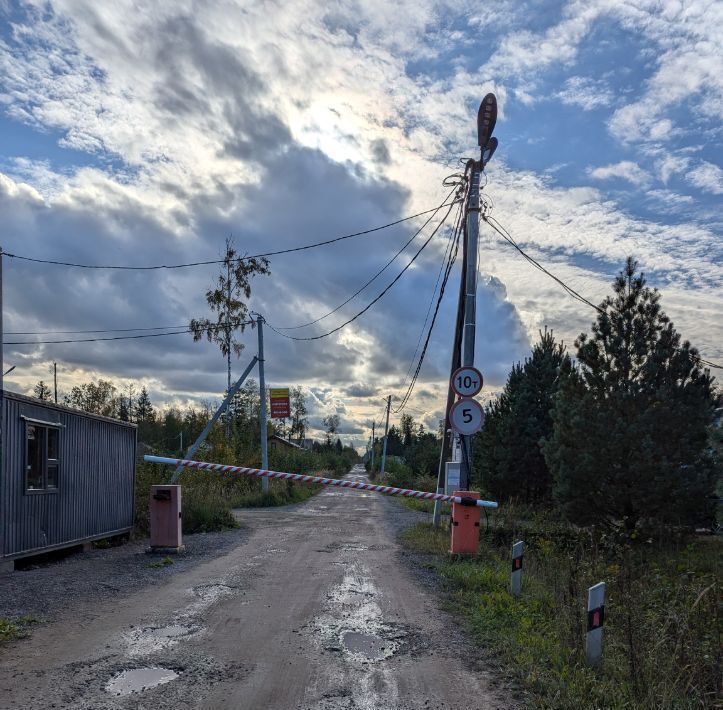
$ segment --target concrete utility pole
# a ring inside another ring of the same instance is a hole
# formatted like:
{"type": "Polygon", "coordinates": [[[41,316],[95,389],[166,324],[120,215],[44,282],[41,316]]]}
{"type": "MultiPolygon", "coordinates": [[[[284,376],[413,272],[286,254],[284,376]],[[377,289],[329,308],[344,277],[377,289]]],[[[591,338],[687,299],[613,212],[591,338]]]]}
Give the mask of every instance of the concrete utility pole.
{"type": "MultiPolygon", "coordinates": [[[[476,323],[477,252],[479,235],[480,189],[480,179],[482,167],[482,161],[474,161],[471,172],[466,219],[466,238],[465,243],[466,261],[463,346],[462,366],[474,366],[476,323]]],[[[471,436],[461,436],[462,455],[460,469],[460,485],[462,490],[469,490],[472,465],[471,454],[471,436]]]]}
{"type": "MultiPolygon", "coordinates": [[[[262,469],[268,470],[268,458],[267,421],[265,379],[264,364],[263,335],[262,325],[264,321],[262,316],[257,314],[258,344],[259,379],[260,397],[260,417],[261,439],[262,469]]],[[[269,483],[267,478],[262,478],[262,491],[268,491],[269,483]]]]}
{"type": "MultiPolygon", "coordinates": [[[[4,253],[0,245],[0,472],[3,472],[4,448],[4,384],[3,380],[4,366],[4,348],[3,344],[4,340],[3,315],[3,259],[4,253]]],[[[0,543],[3,543],[4,537],[2,530],[0,530],[0,543]]]]}
{"type": "MultiPolygon", "coordinates": [[[[499,141],[492,135],[496,123],[497,113],[496,97],[490,93],[485,96],[479,107],[477,119],[478,145],[480,149],[480,160],[468,160],[466,174],[470,178],[467,202],[462,268],[455,335],[452,351],[452,364],[450,376],[461,366],[474,366],[476,318],[477,250],[479,231],[480,196],[480,175],[496,150],[499,141]]],[[[442,448],[439,465],[437,492],[442,493],[445,487],[445,463],[450,450],[456,453],[455,434],[445,437],[449,424],[449,413],[455,399],[450,380],[443,433],[442,448]]],[[[470,443],[471,437],[461,437],[462,453],[460,467],[460,489],[469,490],[472,463],[470,443]]],[[[432,521],[437,527],[440,521],[441,507],[436,503],[432,521]]]]}
{"type": "Polygon", "coordinates": [[[371,459],[371,471],[374,472],[375,456],[375,422],[372,422],[372,436],[371,459]]]}
{"type": "Polygon", "coordinates": [[[384,436],[382,458],[380,474],[380,478],[383,477],[385,471],[386,457],[388,432],[389,418],[390,414],[391,400],[392,396],[390,394],[387,399],[386,414],[385,431],[384,436]]]}
{"type": "MultiPolygon", "coordinates": [[[[226,325],[225,329],[226,333],[227,363],[227,394],[231,388],[231,334],[230,313],[231,291],[231,283],[230,262],[228,259],[228,244],[227,242],[226,265],[227,269],[226,300],[226,325]]],[[[226,412],[225,433],[227,443],[230,439],[230,432],[231,422],[228,412],[226,412]]]]}
{"type": "Polygon", "coordinates": [[[58,399],[57,376],[57,362],[53,362],[54,387],[54,400],[56,404],[58,403],[58,399]]]}

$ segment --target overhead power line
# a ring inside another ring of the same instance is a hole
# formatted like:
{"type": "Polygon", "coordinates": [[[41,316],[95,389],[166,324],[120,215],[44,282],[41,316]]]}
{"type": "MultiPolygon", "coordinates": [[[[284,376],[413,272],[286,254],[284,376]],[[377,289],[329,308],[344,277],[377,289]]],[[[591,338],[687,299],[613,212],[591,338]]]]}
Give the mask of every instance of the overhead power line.
{"type": "Polygon", "coordinates": [[[79,330],[62,330],[40,331],[4,331],[4,335],[54,335],[77,334],[112,333],[117,332],[135,332],[161,330],[173,330],[187,328],[188,324],[170,325],[151,327],[125,328],[119,329],[101,329],[79,330]]]}
{"type": "Polygon", "coordinates": [[[313,325],[323,320],[337,312],[361,293],[379,277],[406,249],[428,225],[432,221],[436,215],[447,203],[447,202],[456,188],[447,195],[442,203],[429,217],[424,223],[386,263],[381,269],[380,269],[356,291],[344,301],[332,310],[317,318],[308,322],[299,325],[288,327],[283,327],[277,326],[277,330],[294,330],[299,329],[313,325]]]}
{"type": "MultiPolygon", "coordinates": [[[[167,264],[142,266],[85,264],[63,261],[36,258],[2,251],[3,256],[35,263],[87,269],[122,270],[137,270],[144,271],[148,270],[175,269],[227,263],[225,259],[206,260],[177,264],[167,264]]],[[[360,236],[366,235],[386,229],[427,214],[438,211],[441,207],[435,207],[380,226],[302,246],[250,255],[236,258],[230,261],[239,262],[296,252],[316,248],[360,236]]]]}
{"type": "Polygon", "coordinates": [[[480,217],[486,222],[506,241],[514,247],[527,261],[556,282],[570,295],[577,300],[603,314],[603,310],[598,306],[583,296],[573,288],[569,286],[561,279],[549,271],[536,260],[525,252],[517,243],[503,226],[489,215],[483,214],[480,217]]]}
{"type": "Polygon", "coordinates": [[[446,288],[452,269],[457,257],[459,244],[464,232],[464,210],[460,208],[455,227],[455,231],[453,239],[453,248],[450,252],[446,265],[436,304],[423,347],[413,376],[399,406],[393,411],[396,413],[402,412],[411,397],[423,364],[446,288]]]}
{"type": "Polygon", "coordinates": [[[289,335],[280,331],[266,321],[266,323],[272,331],[285,338],[297,341],[309,341],[318,340],[329,336],[337,332],[356,320],[378,302],[393,287],[416,260],[440,229],[445,223],[455,203],[448,204],[449,208],[440,222],[410,260],[395,278],[365,307],[351,318],[335,328],[325,333],[319,335],[303,337],[289,335]]]}
{"type": "MultiPolygon", "coordinates": [[[[567,284],[561,279],[552,273],[524,251],[511,236],[508,231],[493,218],[486,214],[482,214],[481,218],[488,224],[506,241],[514,247],[527,261],[556,282],[571,296],[582,303],[592,308],[599,313],[605,313],[605,310],[593,303],[567,284]]],[[[715,363],[688,351],[689,357],[693,360],[708,367],[716,369],[723,369],[723,365],[715,363]]]]}
{"type": "MultiPolygon", "coordinates": [[[[91,338],[54,340],[44,341],[35,340],[25,341],[6,341],[2,344],[6,346],[31,345],[46,345],[111,341],[150,338],[193,333],[194,331],[187,327],[183,327],[185,329],[172,331],[156,333],[145,333],[134,335],[115,336],[91,338]]],[[[215,324],[199,329],[204,331],[218,330],[223,331],[226,327],[222,324],[215,324]]],[[[239,324],[243,326],[252,325],[254,321],[246,321],[239,324]]],[[[114,332],[112,331],[98,331],[101,332],[114,332]]]]}
{"type": "MultiPolygon", "coordinates": [[[[412,357],[409,366],[405,375],[405,383],[411,372],[424,335],[425,330],[429,319],[442,275],[447,272],[447,265],[450,254],[456,243],[457,227],[455,225],[455,230],[445,250],[440,266],[426,313],[412,357]]],[[[462,202],[460,202],[460,206],[457,217],[454,224],[458,226],[462,211],[462,202]]]]}

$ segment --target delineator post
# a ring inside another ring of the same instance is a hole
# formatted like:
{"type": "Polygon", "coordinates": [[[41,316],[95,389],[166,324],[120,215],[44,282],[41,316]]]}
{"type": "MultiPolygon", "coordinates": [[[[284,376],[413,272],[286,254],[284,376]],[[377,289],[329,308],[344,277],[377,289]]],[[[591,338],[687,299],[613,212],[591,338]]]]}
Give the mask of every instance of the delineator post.
{"type": "Polygon", "coordinates": [[[511,594],[518,598],[521,594],[521,589],[522,573],[524,550],[524,541],[518,541],[512,545],[512,559],[511,582],[511,594]]]}
{"type": "Polygon", "coordinates": [[[586,656],[588,664],[594,667],[598,667],[602,661],[603,645],[603,630],[605,606],[605,595],[606,585],[603,581],[589,588],[588,596],[587,611],[586,656]]]}

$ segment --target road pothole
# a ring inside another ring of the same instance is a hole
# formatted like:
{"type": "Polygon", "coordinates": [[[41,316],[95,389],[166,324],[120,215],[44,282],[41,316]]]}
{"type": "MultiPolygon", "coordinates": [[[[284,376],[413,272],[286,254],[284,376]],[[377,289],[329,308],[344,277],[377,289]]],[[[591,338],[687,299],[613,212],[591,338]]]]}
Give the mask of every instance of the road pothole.
{"type": "Polygon", "coordinates": [[[349,653],[356,656],[360,656],[369,661],[380,661],[393,655],[397,644],[373,634],[364,633],[356,631],[344,631],[341,635],[341,643],[343,648],[349,653]]]}
{"type": "Polygon", "coordinates": [[[136,629],[126,634],[127,651],[130,656],[142,656],[151,654],[169,647],[175,644],[181,639],[194,635],[200,631],[201,627],[189,624],[173,624],[162,627],[151,627],[136,629]]]}
{"type": "Polygon", "coordinates": [[[123,696],[141,692],[154,687],[171,682],[178,677],[178,673],[172,670],[159,667],[148,667],[125,670],[116,675],[106,684],[105,689],[108,693],[117,696],[123,696]]]}

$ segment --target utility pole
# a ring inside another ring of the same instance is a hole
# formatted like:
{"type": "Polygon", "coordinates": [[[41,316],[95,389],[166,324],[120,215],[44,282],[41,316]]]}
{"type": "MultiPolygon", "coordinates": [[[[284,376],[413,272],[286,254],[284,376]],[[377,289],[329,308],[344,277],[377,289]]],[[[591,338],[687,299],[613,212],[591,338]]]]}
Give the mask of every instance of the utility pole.
{"type": "Polygon", "coordinates": [[[375,458],[375,423],[373,420],[372,425],[372,435],[371,458],[371,471],[374,472],[375,458]]]}
{"type": "MultiPolygon", "coordinates": [[[[492,135],[497,119],[497,104],[495,94],[489,93],[484,98],[479,107],[477,119],[478,145],[480,149],[480,160],[468,160],[465,174],[469,176],[469,186],[467,199],[462,269],[454,343],[452,351],[452,363],[443,433],[442,450],[439,463],[437,492],[444,492],[445,473],[444,466],[450,446],[456,452],[455,440],[456,434],[452,433],[448,439],[445,435],[450,425],[449,412],[455,398],[451,385],[451,376],[461,365],[474,367],[476,317],[477,255],[479,232],[480,198],[480,181],[481,173],[497,148],[498,142],[492,135]]],[[[472,465],[471,436],[461,436],[460,490],[469,490],[472,465]]],[[[433,524],[439,526],[441,507],[436,502],[433,517],[433,524]]]]}
{"type": "MultiPolygon", "coordinates": [[[[262,316],[257,313],[258,346],[259,386],[260,390],[260,417],[261,439],[262,469],[268,470],[268,455],[266,398],[265,383],[264,361],[263,338],[263,332],[262,325],[264,321],[262,316]]],[[[268,478],[263,477],[262,480],[262,490],[267,492],[269,485],[268,478]]]]}
{"type": "Polygon", "coordinates": [[[386,457],[387,446],[388,432],[389,418],[390,414],[391,400],[392,396],[390,394],[387,399],[385,429],[383,445],[382,459],[380,473],[380,478],[383,477],[385,471],[386,457]]]}
{"type": "MultiPolygon", "coordinates": [[[[471,173],[466,219],[466,238],[465,242],[466,260],[463,348],[462,366],[474,366],[476,323],[477,256],[479,233],[480,191],[480,180],[482,165],[481,160],[473,163],[471,173]]],[[[461,436],[462,455],[460,465],[460,484],[461,490],[469,490],[472,466],[471,453],[471,436],[461,436]]]]}
{"type": "MultiPolygon", "coordinates": [[[[4,385],[3,381],[4,365],[4,348],[3,344],[4,340],[3,315],[3,259],[4,253],[0,245],[0,476],[4,469],[3,465],[4,457],[4,385]]],[[[2,531],[0,531],[0,542],[4,540],[4,536],[2,531]]]]}
{"type": "Polygon", "coordinates": [[[57,362],[53,362],[54,387],[54,399],[56,405],[58,403],[58,399],[57,376],[57,362]]]}
{"type": "MultiPolygon", "coordinates": [[[[231,268],[229,256],[229,244],[227,240],[226,263],[227,270],[226,299],[226,328],[227,368],[227,394],[231,388],[231,334],[230,315],[231,293],[231,268]]],[[[230,436],[231,420],[229,414],[229,410],[225,414],[225,433],[227,444],[230,440],[230,436]]]]}

